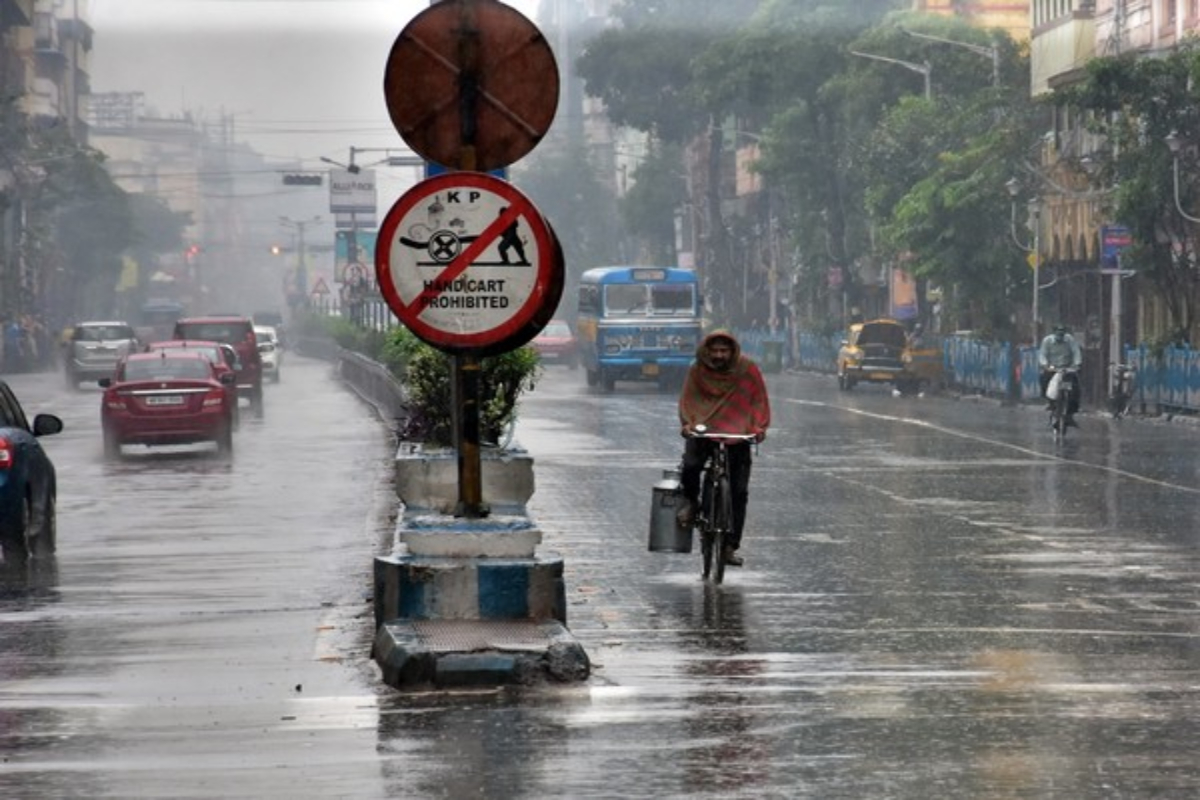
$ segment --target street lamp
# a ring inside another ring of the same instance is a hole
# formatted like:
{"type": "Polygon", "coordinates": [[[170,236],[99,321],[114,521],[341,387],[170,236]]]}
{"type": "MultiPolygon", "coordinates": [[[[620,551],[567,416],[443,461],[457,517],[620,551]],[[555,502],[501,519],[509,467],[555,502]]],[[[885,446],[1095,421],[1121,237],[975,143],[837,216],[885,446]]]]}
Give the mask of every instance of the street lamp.
{"type": "Polygon", "coordinates": [[[1179,162],[1179,154],[1185,142],[1173,130],[1164,140],[1171,152],[1173,163],[1174,202],[1178,213],[1189,222],[1200,223],[1200,219],[1187,213],[1183,208],[1180,197],[1179,162]]]}
{"type": "Polygon", "coordinates": [[[932,95],[931,88],[931,64],[927,60],[922,64],[871,54],[850,50],[852,55],[893,64],[900,66],[922,75],[924,79],[924,94],[926,99],[931,99],[932,95]]]}
{"type": "Polygon", "coordinates": [[[901,28],[907,34],[913,37],[960,47],[990,58],[992,63],[992,83],[994,87],[1000,87],[999,50],[996,46],[987,47],[945,38],[901,28]]]}
{"type": "Polygon", "coordinates": [[[1021,185],[1016,178],[1010,178],[1005,185],[1010,197],[1010,232],[1014,242],[1021,250],[1031,254],[1031,264],[1033,271],[1033,286],[1031,307],[1032,325],[1032,343],[1036,346],[1039,340],[1039,306],[1040,282],[1040,204],[1033,204],[1033,241],[1031,246],[1024,245],[1018,238],[1016,232],[1016,198],[1020,195],[1021,185]]]}

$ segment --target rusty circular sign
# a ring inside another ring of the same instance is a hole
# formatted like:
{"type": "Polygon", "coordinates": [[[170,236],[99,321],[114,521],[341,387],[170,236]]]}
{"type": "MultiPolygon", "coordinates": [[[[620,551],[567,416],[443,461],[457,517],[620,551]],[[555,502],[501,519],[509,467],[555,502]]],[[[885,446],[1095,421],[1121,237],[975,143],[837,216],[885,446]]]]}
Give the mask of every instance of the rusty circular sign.
{"type": "Polygon", "coordinates": [[[391,120],[404,141],[423,158],[451,168],[488,171],[506,167],[530,152],[547,133],[555,115],[559,93],[559,75],[553,52],[538,28],[518,11],[496,0],[443,0],[419,14],[403,29],[393,46],[387,62],[384,83],[385,98],[391,120]]]}
{"type": "Polygon", "coordinates": [[[564,279],[563,251],[552,229],[531,202],[510,183],[484,173],[456,172],[427,179],[403,195],[384,218],[376,244],[376,274],[379,288],[392,311],[418,338],[443,351],[486,355],[513,349],[530,340],[550,319],[562,295],[564,279]]]}

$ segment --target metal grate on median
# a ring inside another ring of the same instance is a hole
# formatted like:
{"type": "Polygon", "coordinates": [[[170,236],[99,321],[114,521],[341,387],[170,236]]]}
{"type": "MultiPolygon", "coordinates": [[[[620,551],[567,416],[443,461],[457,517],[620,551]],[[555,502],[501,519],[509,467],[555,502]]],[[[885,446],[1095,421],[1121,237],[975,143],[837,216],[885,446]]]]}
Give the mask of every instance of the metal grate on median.
{"type": "Polygon", "coordinates": [[[547,649],[551,640],[539,622],[519,620],[420,620],[409,622],[410,627],[425,648],[434,653],[493,651],[537,651],[547,649]]]}

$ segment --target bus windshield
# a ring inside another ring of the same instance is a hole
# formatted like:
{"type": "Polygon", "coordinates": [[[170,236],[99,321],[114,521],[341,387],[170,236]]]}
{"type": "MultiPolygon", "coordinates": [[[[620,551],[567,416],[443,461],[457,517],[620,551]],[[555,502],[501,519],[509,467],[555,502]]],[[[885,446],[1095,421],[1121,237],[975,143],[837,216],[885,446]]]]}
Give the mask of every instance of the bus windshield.
{"type": "Polygon", "coordinates": [[[691,316],[694,312],[694,286],[690,284],[614,284],[605,287],[605,316],[610,317],[634,314],[651,316],[691,316]]]}

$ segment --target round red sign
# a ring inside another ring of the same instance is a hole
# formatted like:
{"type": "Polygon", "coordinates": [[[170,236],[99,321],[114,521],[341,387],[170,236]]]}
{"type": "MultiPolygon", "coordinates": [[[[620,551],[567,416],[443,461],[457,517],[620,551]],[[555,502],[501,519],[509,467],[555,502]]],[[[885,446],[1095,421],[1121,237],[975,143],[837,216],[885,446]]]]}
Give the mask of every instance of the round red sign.
{"type": "Polygon", "coordinates": [[[484,173],[454,172],[427,179],[403,195],[384,218],[376,243],[376,274],[379,288],[392,311],[414,334],[434,347],[448,352],[486,354],[514,349],[532,338],[552,315],[562,294],[564,267],[561,246],[549,225],[529,199],[508,182],[484,173]]]}

